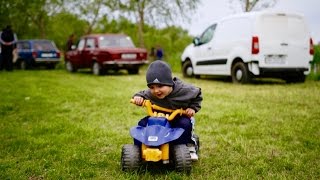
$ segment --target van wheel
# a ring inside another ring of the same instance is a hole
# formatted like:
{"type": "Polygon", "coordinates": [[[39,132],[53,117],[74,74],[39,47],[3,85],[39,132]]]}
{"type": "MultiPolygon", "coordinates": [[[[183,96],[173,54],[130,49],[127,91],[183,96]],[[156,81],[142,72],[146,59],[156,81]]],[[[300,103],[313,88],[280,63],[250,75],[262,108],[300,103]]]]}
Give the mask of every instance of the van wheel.
{"type": "Polygon", "coordinates": [[[251,81],[250,72],[249,73],[247,65],[242,62],[237,62],[237,63],[233,65],[231,74],[232,76],[232,82],[234,83],[238,83],[245,84],[250,82],[251,81]]]}
{"type": "Polygon", "coordinates": [[[182,66],[182,72],[184,77],[193,77],[194,75],[194,71],[191,61],[187,60],[189,61],[185,61],[182,66]]]}

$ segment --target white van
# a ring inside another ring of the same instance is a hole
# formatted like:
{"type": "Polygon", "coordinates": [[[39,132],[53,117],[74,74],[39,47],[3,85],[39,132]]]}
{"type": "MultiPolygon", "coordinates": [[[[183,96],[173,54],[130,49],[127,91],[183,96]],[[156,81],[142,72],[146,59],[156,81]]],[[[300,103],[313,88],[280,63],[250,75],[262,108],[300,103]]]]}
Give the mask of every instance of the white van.
{"type": "Polygon", "coordinates": [[[313,58],[313,43],[305,20],[303,15],[292,13],[265,11],[259,12],[252,12],[229,16],[211,25],[202,33],[200,37],[196,37],[190,45],[186,47],[181,57],[182,61],[182,71],[184,76],[188,77],[204,75],[218,75],[231,76],[234,83],[249,83],[252,78],[257,77],[270,77],[281,78],[289,82],[304,82],[307,74],[309,74],[311,62],[313,58]]]}

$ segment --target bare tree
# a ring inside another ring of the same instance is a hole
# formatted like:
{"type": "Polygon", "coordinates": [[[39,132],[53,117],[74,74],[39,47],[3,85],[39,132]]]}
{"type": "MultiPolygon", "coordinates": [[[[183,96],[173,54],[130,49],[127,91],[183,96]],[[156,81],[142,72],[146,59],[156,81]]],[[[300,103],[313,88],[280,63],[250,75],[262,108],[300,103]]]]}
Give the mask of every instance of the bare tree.
{"type": "Polygon", "coordinates": [[[172,23],[173,24],[178,21],[188,20],[190,15],[197,9],[198,4],[201,0],[119,0],[118,6],[121,12],[124,12],[123,16],[130,17],[137,23],[139,43],[140,47],[144,47],[144,43],[143,36],[144,33],[143,28],[145,23],[151,24],[159,27],[163,26],[167,26],[172,23]]]}
{"type": "Polygon", "coordinates": [[[76,0],[78,1],[70,0],[65,0],[64,3],[65,8],[72,12],[73,14],[77,14],[80,17],[87,20],[89,24],[88,25],[88,29],[86,30],[86,34],[88,34],[92,33],[92,31],[98,20],[103,16],[109,15],[111,16],[112,11],[116,6],[117,0],[76,0]]]}
{"type": "Polygon", "coordinates": [[[229,0],[230,5],[231,3],[231,7],[235,12],[239,12],[238,11],[236,8],[240,2],[241,12],[245,12],[256,11],[272,7],[276,4],[278,0],[229,0]]]}

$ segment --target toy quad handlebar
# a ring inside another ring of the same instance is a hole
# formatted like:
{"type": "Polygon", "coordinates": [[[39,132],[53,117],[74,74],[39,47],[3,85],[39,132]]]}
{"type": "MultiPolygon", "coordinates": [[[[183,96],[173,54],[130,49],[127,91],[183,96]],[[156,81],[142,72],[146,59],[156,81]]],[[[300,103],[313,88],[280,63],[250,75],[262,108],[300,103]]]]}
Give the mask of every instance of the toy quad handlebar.
{"type": "MultiPolygon", "coordinates": [[[[149,116],[158,117],[160,116],[165,117],[170,121],[174,119],[177,115],[186,115],[186,111],[181,108],[182,109],[177,109],[175,110],[169,109],[162,107],[156,105],[151,103],[150,100],[144,100],[142,104],[143,107],[146,107],[147,111],[147,112],[149,116]],[[170,114],[157,113],[159,112],[153,111],[156,110],[168,113],[170,114]]],[[[135,100],[133,99],[131,99],[130,102],[134,104],[135,104],[135,100]]]]}

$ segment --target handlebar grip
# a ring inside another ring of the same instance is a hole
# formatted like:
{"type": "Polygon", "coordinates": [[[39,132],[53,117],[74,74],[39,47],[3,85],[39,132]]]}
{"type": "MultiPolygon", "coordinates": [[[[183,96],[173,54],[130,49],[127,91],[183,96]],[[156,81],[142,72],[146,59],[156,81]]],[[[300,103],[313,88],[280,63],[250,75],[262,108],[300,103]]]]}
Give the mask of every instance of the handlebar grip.
{"type": "MultiPolygon", "coordinates": [[[[152,104],[151,104],[150,100],[144,100],[142,104],[142,106],[146,107],[148,115],[151,116],[155,115],[153,114],[153,110],[158,110],[163,111],[171,114],[169,116],[168,119],[170,121],[174,119],[176,115],[186,115],[186,111],[182,109],[178,109],[174,110],[165,108],[152,104]]],[[[134,99],[130,99],[130,103],[131,103],[135,104],[135,100],[134,99]]]]}

